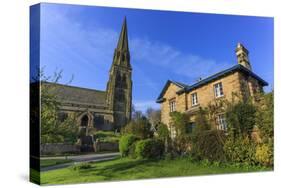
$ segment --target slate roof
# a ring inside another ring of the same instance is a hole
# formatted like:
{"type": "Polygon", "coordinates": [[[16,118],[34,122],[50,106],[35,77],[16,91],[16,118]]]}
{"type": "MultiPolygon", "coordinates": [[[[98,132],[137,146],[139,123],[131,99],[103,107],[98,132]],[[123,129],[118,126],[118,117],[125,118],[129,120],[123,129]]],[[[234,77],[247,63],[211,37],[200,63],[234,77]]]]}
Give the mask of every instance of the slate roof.
{"type": "Polygon", "coordinates": [[[106,106],[106,92],[104,91],[97,90],[85,88],[74,86],[60,84],[47,82],[42,82],[43,84],[47,84],[47,85],[52,87],[51,92],[53,92],[59,101],[66,102],[71,102],[75,103],[91,105],[106,106]]]}
{"type": "Polygon", "coordinates": [[[165,85],[157,99],[157,102],[161,102],[161,100],[166,90],[172,82],[174,84],[181,88],[189,87],[188,86],[188,85],[178,82],[170,80],[168,80],[165,85]]]}
{"type": "MultiPolygon", "coordinates": [[[[268,84],[268,83],[253,72],[250,70],[239,64],[236,65],[230,68],[217,73],[202,80],[194,84],[189,86],[187,85],[181,88],[177,93],[178,94],[180,94],[184,92],[189,92],[208,83],[225,76],[229,74],[234,72],[239,71],[254,78],[263,86],[267,86],[268,84]]],[[[167,85],[168,81],[158,98],[156,102],[159,103],[163,101],[162,96],[163,98],[164,93],[168,86],[167,85]]],[[[174,81],[173,83],[175,83],[174,81]]]]}

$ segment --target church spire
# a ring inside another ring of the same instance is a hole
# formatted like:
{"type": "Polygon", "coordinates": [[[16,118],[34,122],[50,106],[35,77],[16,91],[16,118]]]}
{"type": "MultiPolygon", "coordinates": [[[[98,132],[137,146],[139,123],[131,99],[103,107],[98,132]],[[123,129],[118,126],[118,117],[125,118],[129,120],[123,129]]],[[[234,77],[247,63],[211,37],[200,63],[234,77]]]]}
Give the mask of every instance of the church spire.
{"type": "Polygon", "coordinates": [[[124,52],[129,51],[128,41],[127,28],[126,18],[125,16],[123,23],[121,32],[119,38],[117,46],[117,50],[123,51],[124,52]]]}
{"type": "Polygon", "coordinates": [[[127,25],[126,18],[125,16],[123,23],[120,35],[118,41],[116,49],[115,47],[113,62],[111,69],[112,71],[113,66],[121,66],[126,68],[131,69],[130,59],[130,55],[129,48],[127,25]]]}

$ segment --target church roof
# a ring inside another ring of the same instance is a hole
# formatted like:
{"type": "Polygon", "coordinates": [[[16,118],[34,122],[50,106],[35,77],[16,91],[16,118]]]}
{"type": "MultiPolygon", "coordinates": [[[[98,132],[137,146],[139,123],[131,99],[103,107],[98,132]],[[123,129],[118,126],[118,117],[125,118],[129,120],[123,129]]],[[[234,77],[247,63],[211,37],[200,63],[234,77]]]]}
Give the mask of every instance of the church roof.
{"type": "Polygon", "coordinates": [[[91,105],[102,106],[106,106],[106,92],[104,91],[97,90],[85,88],[74,86],[60,84],[48,82],[41,82],[44,84],[48,84],[46,85],[51,86],[50,91],[56,96],[58,100],[62,102],[91,105]]]}
{"type": "MultiPolygon", "coordinates": [[[[230,68],[217,73],[202,80],[194,84],[189,86],[187,85],[181,88],[177,93],[178,94],[180,94],[184,92],[189,92],[208,83],[225,76],[229,74],[234,72],[239,71],[254,78],[263,86],[267,86],[269,84],[261,78],[256,74],[250,70],[244,67],[243,65],[238,64],[230,68]]],[[[163,97],[165,91],[168,88],[164,88],[169,86],[166,84],[160,95],[159,95],[156,102],[159,103],[163,101],[162,97],[163,97]]]]}

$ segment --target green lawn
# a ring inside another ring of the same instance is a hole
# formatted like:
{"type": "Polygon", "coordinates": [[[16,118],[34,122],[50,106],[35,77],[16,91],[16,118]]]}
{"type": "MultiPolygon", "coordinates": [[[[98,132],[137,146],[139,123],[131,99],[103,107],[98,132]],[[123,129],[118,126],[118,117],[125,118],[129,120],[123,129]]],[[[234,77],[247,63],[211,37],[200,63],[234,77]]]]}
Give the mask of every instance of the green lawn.
{"type": "Polygon", "coordinates": [[[140,160],[124,158],[120,158],[113,160],[104,162],[90,163],[90,166],[86,169],[74,170],[74,168],[70,167],[62,169],[44,172],[42,174],[41,178],[42,184],[60,184],[71,183],[94,182],[101,181],[124,180],[165,177],[186,176],[202,175],[211,174],[233,173],[244,172],[266,171],[273,170],[270,168],[252,167],[242,166],[211,164],[202,163],[197,162],[193,162],[187,158],[183,158],[171,160],[150,161],[146,160],[140,160]]]}
{"type": "Polygon", "coordinates": [[[72,162],[72,160],[64,159],[42,159],[44,160],[40,160],[40,166],[41,168],[44,167],[52,166],[60,164],[72,162]]]}

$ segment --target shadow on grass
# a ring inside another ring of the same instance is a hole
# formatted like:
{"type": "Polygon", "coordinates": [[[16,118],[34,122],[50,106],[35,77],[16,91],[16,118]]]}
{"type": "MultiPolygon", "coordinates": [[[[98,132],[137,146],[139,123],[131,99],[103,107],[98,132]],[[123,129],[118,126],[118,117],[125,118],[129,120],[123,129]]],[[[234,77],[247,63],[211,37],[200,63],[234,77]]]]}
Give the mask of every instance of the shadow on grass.
{"type": "Polygon", "coordinates": [[[142,171],[141,165],[142,167],[142,165],[146,165],[146,166],[154,162],[154,160],[125,160],[118,163],[105,166],[99,166],[88,169],[80,170],[79,172],[88,176],[92,175],[102,176],[104,181],[105,180],[122,179],[121,175],[124,174],[130,174],[130,170],[132,173],[131,172],[132,176],[134,172],[138,172],[142,171]]]}

